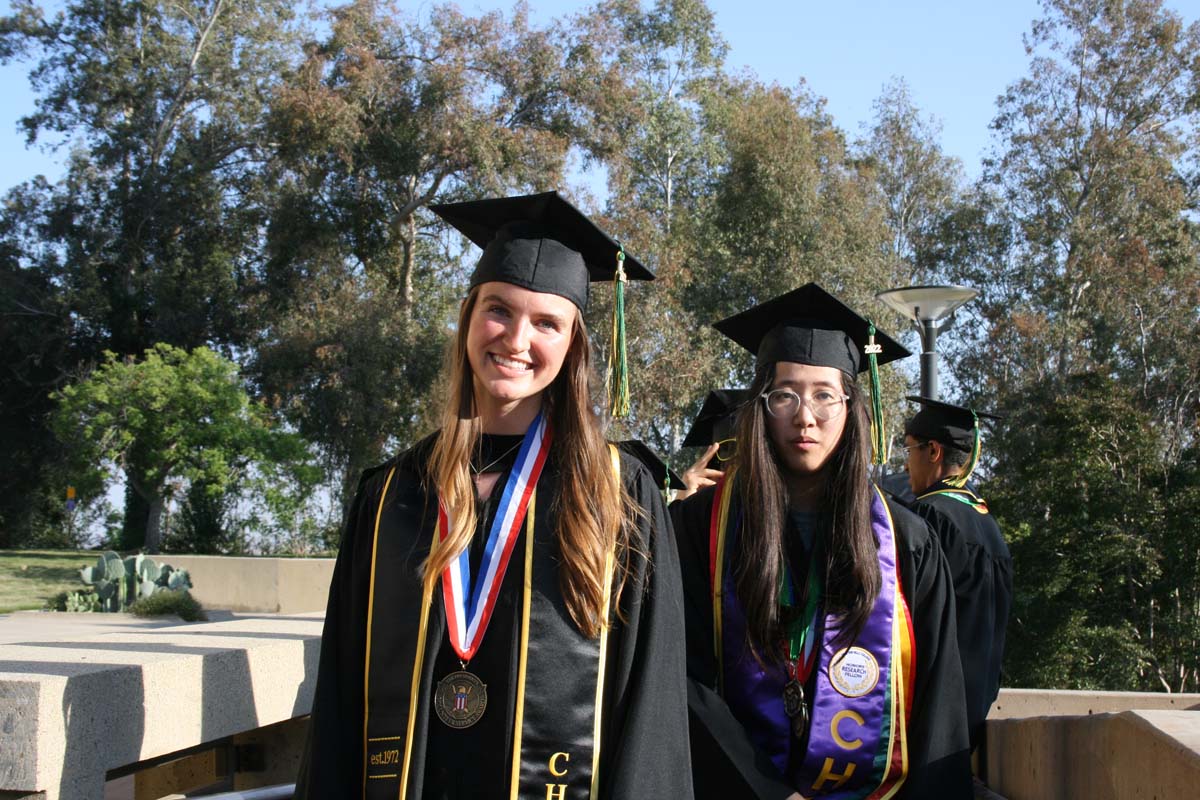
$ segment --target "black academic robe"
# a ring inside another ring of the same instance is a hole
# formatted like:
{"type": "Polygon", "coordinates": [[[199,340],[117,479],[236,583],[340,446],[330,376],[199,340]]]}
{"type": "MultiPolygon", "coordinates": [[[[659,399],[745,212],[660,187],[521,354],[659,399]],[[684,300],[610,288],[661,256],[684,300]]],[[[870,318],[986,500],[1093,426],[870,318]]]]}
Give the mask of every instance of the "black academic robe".
{"type": "Polygon", "coordinates": [[[958,645],[963,668],[972,749],[978,744],[989,709],[998,694],[1006,628],[1012,600],[1012,559],[997,523],[984,504],[962,502],[942,492],[977,500],[973,495],[940,482],[921,493],[911,506],[936,533],[948,563],[956,597],[958,645]]]}
{"type": "MultiPolygon", "coordinates": [[[[687,729],[682,597],[676,548],[660,492],[644,466],[634,459],[621,457],[622,481],[642,512],[632,537],[628,576],[608,639],[601,736],[599,798],[692,797],[687,729]]],[[[363,797],[365,759],[395,760],[364,742],[364,676],[368,613],[383,614],[370,598],[370,566],[377,513],[380,541],[376,581],[396,582],[387,592],[409,598],[402,605],[421,604],[420,565],[428,554],[438,505],[421,483],[433,437],[363,477],[342,542],[331,585],[309,735],[295,796],[314,799],[363,797]],[[381,509],[379,500],[389,473],[393,474],[381,509]]],[[[412,729],[410,777],[402,795],[398,769],[370,767],[396,798],[508,798],[510,794],[516,689],[525,573],[523,554],[526,534],[522,526],[487,633],[468,668],[487,684],[488,708],[476,726],[458,730],[445,727],[429,704],[438,679],[461,666],[449,642],[440,581],[433,593],[412,729]]],[[[553,612],[529,629],[529,649],[554,678],[526,685],[523,718],[580,719],[590,735],[596,691],[568,667],[555,669],[559,654],[596,646],[571,624],[559,591],[555,566],[560,558],[555,530],[558,472],[553,449],[537,486],[533,596],[553,612]],[[591,698],[572,704],[563,699],[591,698]]],[[[383,636],[376,621],[371,660],[376,664],[381,650],[395,667],[394,679],[372,671],[371,698],[393,693],[402,712],[392,724],[373,711],[372,727],[405,743],[416,634],[397,614],[396,633],[383,636]]],[[[561,757],[550,764],[537,763],[554,798],[587,798],[587,785],[555,791],[561,774],[576,765],[561,757]]],[[[480,505],[477,538],[487,535],[507,473],[506,468],[487,502],[480,505]]],[[[569,742],[560,750],[574,752],[569,742]]]]}
{"type": "MultiPolygon", "coordinates": [[[[886,500],[895,525],[902,592],[912,615],[916,655],[914,695],[908,733],[909,772],[898,798],[941,800],[969,798],[973,795],[961,672],[956,641],[952,583],[938,541],[921,519],[894,501],[886,500]]],[[[712,603],[709,582],[709,529],[715,488],[709,487],[671,506],[683,572],[687,626],[689,706],[694,782],[697,798],[754,798],[780,800],[797,791],[755,744],[717,691],[717,666],[713,651],[712,603]]],[[[804,574],[807,565],[792,564],[796,574],[804,574]]],[[[788,547],[791,553],[803,552],[800,548],[788,547]]],[[[812,686],[807,694],[811,710],[812,686]]]]}

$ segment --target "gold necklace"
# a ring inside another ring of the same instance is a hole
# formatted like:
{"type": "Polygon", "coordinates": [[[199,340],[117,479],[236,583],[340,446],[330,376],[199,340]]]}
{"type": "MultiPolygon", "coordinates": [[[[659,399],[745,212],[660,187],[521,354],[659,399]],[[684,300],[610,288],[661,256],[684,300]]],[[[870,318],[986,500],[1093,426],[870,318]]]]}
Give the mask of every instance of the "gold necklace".
{"type": "Polygon", "coordinates": [[[476,475],[486,473],[490,468],[498,463],[519,447],[523,441],[519,441],[498,457],[488,464],[478,469],[473,466],[470,466],[472,473],[476,475]]]}

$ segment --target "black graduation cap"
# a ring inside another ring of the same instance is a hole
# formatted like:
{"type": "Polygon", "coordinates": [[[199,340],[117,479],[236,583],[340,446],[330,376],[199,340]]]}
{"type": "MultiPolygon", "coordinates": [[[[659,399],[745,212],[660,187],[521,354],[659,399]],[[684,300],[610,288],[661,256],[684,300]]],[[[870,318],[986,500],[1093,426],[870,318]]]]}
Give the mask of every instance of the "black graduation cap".
{"type": "Polygon", "coordinates": [[[621,246],[554,190],[538,194],[431,205],[430,209],[484,250],[470,281],[471,287],[490,281],[502,281],[535,291],[557,294],[570,300],[582,310],[586,307],[589,281],[613,280],[618,266],[618,254],[622,254],[625,276],[632,280],[654,280],[654,274],[633,257],[623,253],[621,246]]]}
{"type": "Polygon", "coordinates": [[[680,490],[687,488],[682,479],[661,460],[646,444],[639,440],[628,440],[616,443],[618,447],[644,464],[649,470],[656,483],[660,487],[667,486],[671,489],[680,490]]]}
{"type": "Polygon", "coordinates": [[[744,389],[721,389],[710,391],[682,443],[682,447],[705,447],[733,436],[734,420],[738,409],[747,399],[749,392],[744,389]]]}
{"type": "MultiPolygon", "coordinates": [[[[869,368],[866,349],[871,339],[871,323],[815,283],[810,283],[713,324],[717,330],[756,355],[756,366],[783,361],[838,368],[852,376],[869,368]]],[[[876,363],[880,365],[912,355],[909,351],[886,334],[876,330],[873,335],[875,345],[879,346],[876,363]]]]}
{"type": "Polygon", "coordinates": [[[924,440],[933,440],[968,453],[974,449],[977,418],[997,420],[1003,418],[998,415],[976,411],[968,408],[919,396],[907,396],[906,400],[921,404],[920,410],[906,422],[904,430],[905,434],[924,440]]]}

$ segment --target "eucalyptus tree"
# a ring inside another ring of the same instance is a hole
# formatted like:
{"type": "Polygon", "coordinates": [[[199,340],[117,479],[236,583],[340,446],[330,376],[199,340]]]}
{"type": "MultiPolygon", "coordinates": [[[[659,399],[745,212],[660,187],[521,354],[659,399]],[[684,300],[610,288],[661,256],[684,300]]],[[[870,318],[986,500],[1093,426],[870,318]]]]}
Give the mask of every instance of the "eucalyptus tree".
{"type": "Polygon", "coordinates": [[[976,395],[1010,412],[1010,422],[992,444],[998,513],[1009,530],[1025,531],[1014,545],[1017,590],[1010,638],[1018,681],[1037,677],[1036,663],[1057,663],[1092,686],[1115,689],[1192,686],[1197,663],[1175,657],[1196,640],[1200,617],[1196,571],[1177,555],[1200,546],[1192,525],[1179,524],[1195,481],[1195,426],[1200,386],[1188,344],[1197,332],[1196,310],[1200,305],[1200,248],[1194,168],[1200,113],[1200,23],[1185,24],[1158,1],[1049,0],[1026,40],[1029,74],[1011,84],[998,102],[995,152],[985,165],[983,192],[990,197],[987,214],[977,227],[990,269],[978,273],[984,293],[979,309],[990,324],[982,345],[962,358],[976,395]],[[1074,586],[1040,579],[1031,564],[1051,556],[1083,571],[1074,586]],[[1105,594],[1100,604],[1079,594],[1083,583],[1105,594]],[[1104,667],[1104,655],[1123,659],[1121,670],[1104,667]],[[1049,494],[1031,481],[1057,485],[1049,494]]]}
{"type": "MultiPolygon", "coordinates": [[[[278,76],[297,52],[298,30],[291,4],[280,0],[244,3],[221,0],[66,2],[52,13],[30,0],[16,0],[0,23],[0,60],[28,62],[36,109],[21,121],[28,143],[67,151],[64,176],[58,181],[35,180],[13,190],[4,211],[6,240],[16,247],[18,268],[27,276],[19,285],[50,287],[72,340],[69,361],[57,363],[61,380],[101,358],[103,349],[134,356],[159,341],[186,347],[245,344],[250,322],[243,313],[244,287],[251,281],[259,254],[265,189],[261,167],[268,155],[264,121],[268,101],[278,76]]],[[[126,524],[143,531],[150,511],[135,491],[127,495],[126,524]]],[[[18,301],[32,308],[38,300],[29,294],[18,301]]]]}
{"type": "Polygon", "coordinates": [[[272,108],[270,128],[278,149],[274,169],[277,196],[270,217],[259,295],[254,303],[263,324],[253,366],[261,389],[321,448],[344,503],[349,503],[359,472],[426,432],[441,354],[465,286],[463,239],[446,233],[426,209],[431,202],[561,187],[570,152],[584,137],[599,141],[576,97],[606,83],[601,63],[586,36],[573,35],[555,21],[539,28],[520,4],[512,13],[466,14],[450,3],[407,11],[393,4],[360,0],[330,10],[328,36],[307,46],[304,61],[288,74],[272,108]]]}

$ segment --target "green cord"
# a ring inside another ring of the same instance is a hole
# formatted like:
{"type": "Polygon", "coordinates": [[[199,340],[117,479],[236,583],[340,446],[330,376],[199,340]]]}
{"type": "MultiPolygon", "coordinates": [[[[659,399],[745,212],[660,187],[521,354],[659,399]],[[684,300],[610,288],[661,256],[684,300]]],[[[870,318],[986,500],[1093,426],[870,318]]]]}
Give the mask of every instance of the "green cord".
{"type": "Polygon", "coordinates": [[[622,246],[617,255],[617,266],[614,278],[614,297],[612,339],[609,355],[608,372],[610,376],[609,392],[610,396],[610,415],[614,418],[624,418],[630,414],[630,393],[626,347],[624,288],[626,280],[624,265],[625,255],[622,246]]]}
{"type": "Polygon", "coordinates": [[[876,327],[868,320],[868,344],[864,351],[868,354],[871,400],[871,430],[873,453],[872,464],[883,464],[886,457],[886,438],[880,382],[878,367],[878,355],[882,350],[882,346],[875,343],[876,327]]]}
{"type": "Polygon", "coordinates": [[[971,454],[967,465],[961,474],[947,480],[946,483],[956,488],[963,488],[979,462],[981,454],[981,435],[978,416],[973,410],[972,413],[974,423],[973,438],[971,454]]]}

